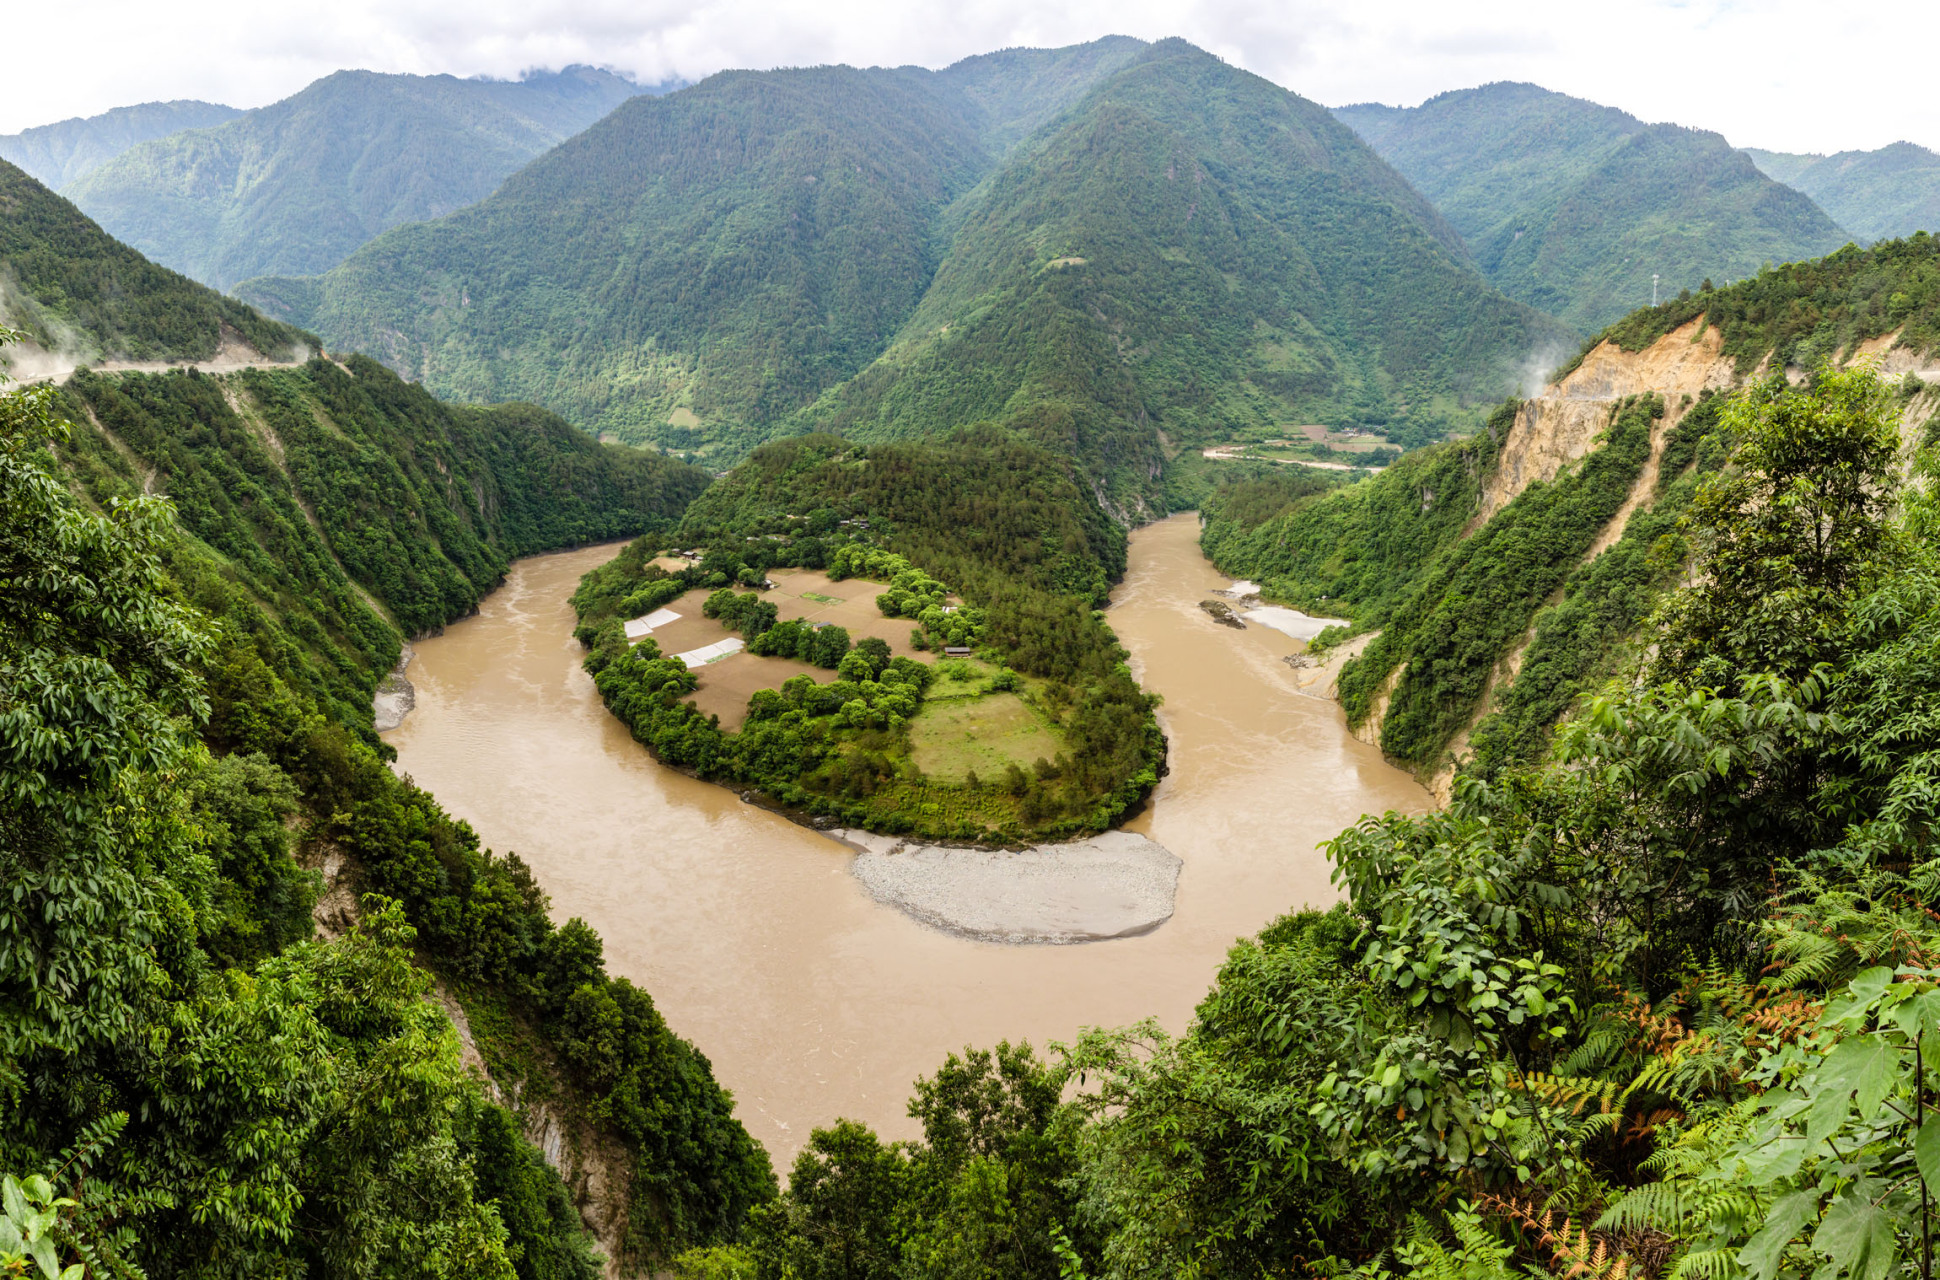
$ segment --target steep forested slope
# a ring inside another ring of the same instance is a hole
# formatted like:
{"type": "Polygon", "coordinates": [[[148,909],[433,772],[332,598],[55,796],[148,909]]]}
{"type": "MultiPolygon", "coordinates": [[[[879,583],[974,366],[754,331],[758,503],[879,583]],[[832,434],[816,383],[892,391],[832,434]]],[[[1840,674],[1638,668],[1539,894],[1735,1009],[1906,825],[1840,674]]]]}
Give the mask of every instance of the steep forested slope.
{"type": "Polygon", "coordinates": [[[184,130],[214,127],[243,113],[237,108],[191,100],[175,100],[117,108],[93,117],[69,119],[0,137],[0,158],[12,163],[52,189],[61,188],[137,144],[184,130]]]}
{"type": "Polygon", "coordinates": [[[327,76],[289,98],[212,128],[196,129],[145,142],[73,182],[62,192],[116,236],[163,264],[223,290],[250,276],[273,273],[307,274],[327,270],[378,234],[402,223],[438,217],[482,198],[528,160],[594,122],[641,89],[613,73],[575,66],[562,72],[530,74],[519,81],[470,80],[346,71],[327,76]]]}
{"type": "Polygon", "coordinates": [[[1917,231],[1940,232],[1940,154],[1904,140],[1870,151],[1852,151],[1828,155],[1783,153],[1746,149],[1762,170],[1776,180],[1805,193],[1843,225],[1867,240],[1909,236],[1917,231]]]}
{"type": "Polygon", "coordinates": [[[1446,810],[1367,817],[1326,846],[1346,902],[1287,915],[1234,948],[1183,1036],[1150,1022],[1091,1033],[1043,1058],[1010,1042],[949,1056],[909,1099],[922,1139],[891,1144],[852,1121],[815,1131],[796,1160],[789,1188],[742,1245],[707,1256],[719,1275],[837,1275],[856,1258],[923,1276],[1396,1275],[1521,1280],[1531,1276],[1920,1275],[1931,1238],[1932,1063],[1926,1039],[1940,1032],[1932,839],[1940,814],[1932,779],[1940,727],[1940,561],[1933,546],[1932,453],[1903,487],[1893,389],[1863,370],[1734,397],[1711,422],[1731,444],[1688,506],[1690,569],[1642,631],[1637,666],[1586,704],[1550,756],[1457,785],[1446,810]]]}
{"type": "Polygon", "coordinates": [[[400,627],[436,626],[468,611],[513,553],[667,523],[704,479],[667,459],[616,453],[529,412],[450,411],[369,360],[266,373],[93,376],[0,396],[0,537],[9,574],[0,584],[1,864],[14,889],[0,928],[12,941],[0,963],[0,1078],[28,1084],[0,1097],[0,1161],[31,1169],[76,1139],[91,1143],[92,1195],[116,1197],[80,1237],[155,1274],[182,1274],[212,1255],[254,1274],[296,1271],[586,1279],[597,1274],[581,1218],[633,1269],[689,1244],[730,1239],[773,1180],[699,1054],[670,1031],[644,992],[605,976],[599,939],[576,920],[556,928],[524,864],[483,851],[475,834],[385,765],[370,733],[369,692],[399,651],[400,627]],[[467,1073],[426,968],[466,1010],[493,1083],[467,1073]],[[156,816],[133,824],[94,818],[123,788],[156,816]],[[71,1009],[45,972],[78,974],[89,1007],[71,1009]],[[548,1160],[524,1138],[549,1124],[564,1140],[548,1160]],[[312,906],[326,887],[330,936],[313,941],[312,906]],[[236,1202],[221,1216],[196,1211],[211,1195],[236,1202]]]}
{"type": "Polygon", "coordinates": [[[13,165],[0,160],[0,321],[19,327],[44,348],[76,349],[78,355],[109,355],[151,360],[203,360],[215,355],[227,330],[264,354],[284,359],[292,347],[313,347],[316,341],[300,330],[266,319],[253,309],[155,264],[111,237],[68,202],[13,165]]]}
{"type": "Polygon", "coordinates": [[[1455,234],[1368,149],[1318,107],[1181,42],[1155,45],[1010,158],[971,200],[934,284],[891,351],[815,409],[812,419],[865,439],[931,434],[959,421],[999,420],[1078,456],[1120,511],[1154,504],[1159,432],[1185,443],[1294,422],[1370,425],[1419,443],[1467,422],[1475,400],[1499,392],[1509,363],[1555,334],[1548,322],[1494,294],[1464,262],[1455,234]]]}
{"type": "Polygon", "coordinates": [[[292,370],[252,370],[230,375],[77,375],[66,389],[75,417],[93,426],[75,437],[73,457],[93,476],[117,476],[173,498],[181,526],[222,554],[246,592],[281,619],[283,678],[341,722],[368,731],[370,689],[396,660],[398,641],[469,613],[517,555],[633,534],[673,523],[706,482],[696,469],[652,453],[599,444],[542,411],[517,405],[480,409],[447,407],[368,358],[352,356],[344,367],[318,358],[292,370]]]}
{"type": "Polygon", "coordinates": [[[1586,352],[1604,339],[1627,351],[1637,351],[1695,320],[1720,336],[1722,353],[1733,360],[1739,373],[1749,373],[1768,357],[1776,364],[1809,369],[1822,362],[1844,357],[1862,342],[1895,335],[1894,344],[1918,355],[1940,346],[1940,239],[1923,232],[1904,239],[1879,243],[1864,251],[1850,245],[1821,259],[1791,263],[1768,269],[1725,289],[1705,290],[1632,313],[1585,346],[1586,352]]]}
{"type": "Polygon", "coordinates": [[[1434,203],[1461,232],[1481,269],[1507,294],[1589,330],[1601,327],[1651,299],[1652,275],[1660,276],[1661,296],[1751,274],[1763,263],[1809,257],[1836,249],[1848,236],[1810,200],[1772,180],[1716,134],[1669,125],[1647,125],[1627,114],[1525,84],[1499,83],[1437,96],[1409,110],[1369,104],[1336,111],[1434,203]]]}

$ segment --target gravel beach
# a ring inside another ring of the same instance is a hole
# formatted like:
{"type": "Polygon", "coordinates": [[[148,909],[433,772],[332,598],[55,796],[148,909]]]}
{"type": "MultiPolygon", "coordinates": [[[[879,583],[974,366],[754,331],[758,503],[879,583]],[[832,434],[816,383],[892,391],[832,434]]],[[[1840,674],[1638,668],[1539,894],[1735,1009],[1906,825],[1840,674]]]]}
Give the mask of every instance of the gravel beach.
{"type": "Polygon", "coordinates": [[[859,853],[850,870],[873,896],[934,927],[967,937],[1014,944],[1066,944],[1132,936],[1150,931],[1172,916],[1181,859],[1148,838],[1119,830],[1074,843],[1038,846],[1018,852],[920,845],[856,830],[840,829],[827,833],[859,853]]]}

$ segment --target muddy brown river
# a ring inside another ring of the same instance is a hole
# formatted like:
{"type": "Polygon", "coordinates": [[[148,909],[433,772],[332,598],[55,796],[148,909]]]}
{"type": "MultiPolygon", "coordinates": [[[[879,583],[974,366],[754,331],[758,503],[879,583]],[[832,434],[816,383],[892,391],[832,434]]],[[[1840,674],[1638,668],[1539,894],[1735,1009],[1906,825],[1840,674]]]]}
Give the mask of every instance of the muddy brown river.
{"type": "Polygon", "coordinates": [[[405,770],[498,851],[518,851],[550,894],[555,920],[581,916],[605,937],[607,969],[647,988],[673,1027],[700,1047],[737,1100],[739,1115],[784,1172],[813,1127],[851,1116],[894,1138],[916,1133],[904,1110],[911,1082],[963,1047],[1024,1038],[1041,1047],[1093,1025],[1116,1025],[1155,1015],[1170,1031],[1182,1031],[1230,945],[1287,909],[1336,899],[1319,844],[1367,812],[1428,809],[1428,794],[1347,732],[1338,706],[1296,693],[1283,658],[1297,642],[1265,627],[1221,628],[1196,606],[1225,582],[1198,553],[1196,516],[1184,514],[1133,533],[1128,574],[1108,613],[1144,685],[1161,695],[1172,770],[1130,829],[1148,835],[1184,859],[1174,917],[1142,937],[1070,946],[1008,946],[945,935],[869,898],[847,869],[852,854],[831,840],[656,764],[603,709],[580,661],[568,599],[580,576],[615,553],[610,546],[521,560],[477,615],[416,646],[416,707],[389,738],[405,770]]]}

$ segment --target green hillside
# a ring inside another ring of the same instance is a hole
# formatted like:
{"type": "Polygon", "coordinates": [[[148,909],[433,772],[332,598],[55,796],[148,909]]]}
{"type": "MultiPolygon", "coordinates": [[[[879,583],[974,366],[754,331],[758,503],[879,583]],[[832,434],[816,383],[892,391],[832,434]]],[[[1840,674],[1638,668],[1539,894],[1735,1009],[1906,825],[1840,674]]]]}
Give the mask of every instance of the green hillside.
{"type": "Polygon", "coordinates": [[[0,136],[0,158],[16,165],[50,188],[59,189],[136,145],[184,130],[213,127],[244,113],[237,108],[191,100],[175,100],[117,108],[95,116],[69,119],[0,136]]]}
{"type": "Polygon", "coordinates": [[[1424,193],[1461,232],[1478,265],[1503,292],[1590,331],[1651,302],[1652,276],[1659,276],[1660,297],[1749,275],[1766,262],[1795,260],[1830,252],[1849,237],[1809,199],[1773,180],[1716,134],[1669,125],[1648,125],[1622,112],[1524,84],[1503,82],[1437,96],[1412,109],[1361,104],[1335,112],[1424,193]]]}
{"type": "Polygon", "coordinates": [[[509,82],[343,71],[321,79],[291,97],[215,127],[189,130],[141,144],[73,182],[62,191],[112,234],[161,263],[221,289],[262,273],[309,274],[327,270],[377,235],[402,223],[436,218],[481,199],[528,160],[588,126],[641,89],[611,72],[575,67],[509,82]]]}
{"type": "Polygon", "coordinates": [[[1940,232],[1940,154],[1903,140],[1872,151],[1851,151],[1830,155],[1778,153],[1747,148],[1747,152],[1767,175],[1808,195],[1842,225],[1868,240],[1903,237],[1919,231],[1940,232]]]}
{"type": "Polygon", "coordinates": [[[929,435],[962,421],[997,420],[1078,456],[1120,512],[1154,507],[1160,432],[1176,443],[1209,442],[1299,421],[1374,427],[1415,444],[1472,423],[1478,401],[1501,392],[1510,359],[1555,337],[1554,326],[1487,289],[1466,264],[1454,233],[1385,165],[1322,109],[1183,43],[1156,44],[1006,161],[967,202],[950,250],[922,304],[883,358],[820,403],[807,419],[867,440],[929,435]]]}
{"type": "Polygon", "coordinates": [[[1115,513],[1157,509],[1162,435],[1176,442],[1313,421],[1378,427],[1414,443],[1472,423],[1533,350],[1560,340],[1558,327],[1491,291],[1466,262],[1460,239],[1404,181],[1323,110],[1176,40],[1148,47],[1118,38],[1067,50],[1013,50],[937,72],[843,69],[725,74],[663,99],[636,101],[521,172],[489,200],[437,223],[398,229],[318,280],[251,280],[238,293],[345,346],[369,350],[443,394],[476,400],[528,397],[600,432],[695,450],[726,463],[774,434],[827,427],[882,441],[996,420],[1078,459],[1115,513]]]}
{"type": "Polygon", "coordinates": [[[291,326],[268,320],[248,306],[153,263],[111,237],[68,202],[12,164],[0,163],[0,322],[16,325],[42,346],[90,357],[104,355],[146,360],[205,360],[215,355],[227,331],[264,354],[284,359],[292,348],[315,348],[317,339],[291,326]]]}
{"type": "MultiPolygon", "coordinates": [[[[520,172],[489,199],[440,222],[397,228],[324,277],[291,312],[323,328],[334,346],[369,350],[442,394],[472,401],[533,398],[590,430],[687,446],[715,440],[741,453],[760,439],[760,430],[867,363],[914,306],[935,267],[932,228],[947,203],[975,180],[981,153],[968,123],[941,105],[916,73],[823,68],[771,73],[729,72],[663,98],[638,98],[520,172]]],[[[271,308],[297,302],[300,290],[258,280],[238,292],[271,308]]]]}

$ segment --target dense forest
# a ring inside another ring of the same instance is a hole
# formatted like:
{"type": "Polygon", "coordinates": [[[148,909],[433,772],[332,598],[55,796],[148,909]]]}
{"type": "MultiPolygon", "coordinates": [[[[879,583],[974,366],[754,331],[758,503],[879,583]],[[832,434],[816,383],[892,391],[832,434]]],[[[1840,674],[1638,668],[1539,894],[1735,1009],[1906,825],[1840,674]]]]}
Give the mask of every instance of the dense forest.
{"type": "Polygon", "coordinates": [[[28,338],[49,349],[76,349],[80,356],[115,356],[146,360],[205,360],[215,355],[226,332],[232,332],[260,352],[283,359],[294,348],[316,350],[321,343],[305,332],[267,319],[253,309],[153,263],[107,234],[77,209],[13,165],[0,160],[0,269],[7,277],[2,318],[24,330],[28,338]]]}
{"type": "Polygon", "coordinates": [[[1162,511],[1164,445],[1306,421],[1371,427],[1412,445],[1476,423],[1533,349],[1568,342],[1568,330],[1491,290],[1435,210],[1326,110],[1183,43],[1111,40],[1064,50],[1008,50],[937,71],[834,68],[720,75],[661,99],[637,99],[512,177],[489,199],[438,222],[394,230],[321,278],[252,280],[240,295],[345,347],[371,351],[441,394],[472,400],[531,398],[594,430],[735,462],[765,438],[826,428],[871,441],[937,436],[980,421],[1004,425],[1077,459],[1121,517],[1162,511]]]}
{"type": "Polygon", "coordinates": [[[625,77],[588,66],[503,80],[340,71],[317,81],[290,97],[225,120],[146,140],[69,182],[61,191],[116,237],[166,266],[223,291],[254,275],[322,273],[392,226],[443,216],[488,195],[505,177],[642,90],[625,77]]]}
{"type": "Polygon", "coordinates": [[[1068,461],[984,427],[936,444],[857,445],[832,436],[806,436],[764,446],[690,508],[677,533],[679,546],[706,551],[697,563],[673,573],[652,562],[657,539],[643,537],[585,579],[575,599],[590,669],[607,704],[661,760],[719,781],[757,788],[783,805],[875,830],[934,837],[1012,842],[1101,830],[1119,819],[1155,785],[1164,751],[1151,700],[1130,676],[1115,638],[1094,611],[1124,567],[1124,537],[1083,490],[1068,461]],[[747,725],[728,733],[684,699],[697,677],[648,640],[629,646],[621,626],[695,588],[715,590],[705,608],[747,638],[754,655],[797,658],[834,671],[828,682],[799,674],[752,695],[747,725]],[[989,779],[927,777],[912,761],[908,734],[925,703],[968,685],[1021,698],[1056,731],[1067,748],[989,779]],[[853,645],[839,626],[812,632],[732,584],[761,584],[770,569],[794,566],[882,583],[876,602],[885,616],[910,618],[922,649],[973,648],[982,667],[946,662],[932,670],[872,639],[853,645]],[[953,593],[965,607],[943,611],[953,593]]]}
{"type": "Polygon", "coordinates": [[[1522,83],[1501,82],[1437,95],[1411,109],[1362,104],[1335,111],[1433,202],[1462,235],[1477,264],[1502,292],[1588,331],[1599,328],[1652,301],[1653,276],[1661,276],[1666,294],[1697,287],[1702,279],[1741,279],[1765,264],[1829,253],[1850,237],[1812,198],[1762,173],[1752,157],[1712,132],[1644,122],[1624,112],[1522,83]]]}
{"type": "Polygon", "coordinates": [[[962,421],[999,420],[1076,454],[1124,511],[1155,502],[1159,431],[1175,443],[1211,443],[1300,421],[1367,426],[1413,446],[1476,420],[1478,403],[1502,390],[1498,361],[1558,338],[1559,327],[1481,287],[1455,236],[1414,192],[1321,108],[1179,41],[1165,41],[1110,78],[1018,151],[965,205],[930,291],[884,357],[815,407],[808,419],[865,440],[930,435],[962,421]]]}
{"type": "Polygon", "coordinates": [[[0,610],[0,876],[15,889],[0,910],[0,1165],[21,1176],[4,1205],[17,1232],[32,1199],[81,1199],[53,1238],[102,1275],[260,1274],[593,1277],[600,1268],[572,1189],[523,1137],[532,1118],[551,1115],[575,1150],[606,1165],[606,1241],[633,1265],[739,1235],[745,1212],[774,1193],[773,1175],[699,1053],[668,1029],[645,992],[605,974],[600,939],[578,922],[552,923],[544,894],[516,856],[494,856],[422,791],[389,770],[370,730],[371,687],[396,658],[401,635],[467,613],[514,554],[669,525],[706,478],[671,460],[597,444],[533,409],[451,410],[370,361],[316,362],[292,371],[80,377],[63,389],[39,385],[0,396],[0,610]],[[432,991],[465,1009],[490,1084],[459,1067],[459,1040],[432,991]],[[323,892],[344,896],[324,938],[313,938],[312,910],[323,892]]]}

